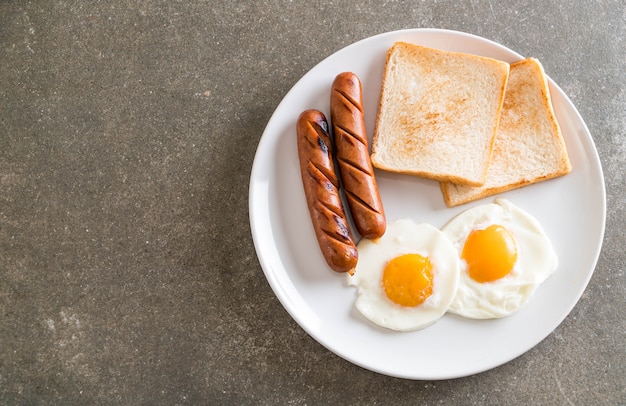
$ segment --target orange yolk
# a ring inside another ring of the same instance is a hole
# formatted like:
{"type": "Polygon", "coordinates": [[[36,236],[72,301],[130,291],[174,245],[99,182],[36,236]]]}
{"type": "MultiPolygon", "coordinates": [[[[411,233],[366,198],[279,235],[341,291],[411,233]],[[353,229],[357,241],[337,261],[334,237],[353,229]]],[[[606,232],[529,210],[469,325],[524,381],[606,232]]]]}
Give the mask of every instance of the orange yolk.
{"type": "Polygon", "coordinates": [[[468,271],[471,278],[480,283],[494,281],[505,276],[512,270],[517,258],[517,250],[515,241],[513,235],[505,228],[499,225],[492,225],[483,230],[475,230],[470,233],[463,248],[462,257],[468,264],[468,271]]]}
{"type": "Polygon", "coordinates": [[[388,298],[397,304],[409,307],[415,307],[421,304],[432,294],[433,288],[433,281],[432,266],[429,259],[418,254],[405,254],[392,259],[385,267],[382,280],[384,290],[388,298]]]}

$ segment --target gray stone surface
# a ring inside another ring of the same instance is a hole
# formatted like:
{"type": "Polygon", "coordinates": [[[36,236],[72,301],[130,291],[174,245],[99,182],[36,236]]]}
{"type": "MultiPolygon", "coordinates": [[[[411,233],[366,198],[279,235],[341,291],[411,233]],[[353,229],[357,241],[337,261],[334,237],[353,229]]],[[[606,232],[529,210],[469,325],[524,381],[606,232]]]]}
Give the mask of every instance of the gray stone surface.
{"type": "Polygon", "coordinates": [[[283,1],[250,2],[123,0],[104,1],[0,1],[0,404],[534,404],[577,405],[626,403],[625,287],[626,171],[625,5],[623,1],[514,1],[325,2],[283,1]],[[257,143],[272,112],[293,84],[319,61],[352,42],[386,31],[420,27],[448,28],[481,35],[526,55],[539,57],[549,75],[564,89],[584,117],[598,148],[607,186],[607,225],[603,249],[591,282],[574,310],[550,336],[518,359],[480,375],[448,381],[426,382],[397,379],[367,371],[332,354],[303,331],[280,305],[265,279],[253,248],[248,217],[248,181],[257,143]]]}

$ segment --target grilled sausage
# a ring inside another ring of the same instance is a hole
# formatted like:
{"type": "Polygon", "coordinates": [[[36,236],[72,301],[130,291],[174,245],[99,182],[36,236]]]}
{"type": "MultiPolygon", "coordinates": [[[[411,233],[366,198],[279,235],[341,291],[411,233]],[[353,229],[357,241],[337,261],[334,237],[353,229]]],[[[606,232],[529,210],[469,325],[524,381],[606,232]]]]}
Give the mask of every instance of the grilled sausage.
{"type": "Polygon", "coordinates": [[[330,98],[331,118],[337,159],[341,178],[352,217],[357,229],[362,236],[369,239],[376,239],[381,237],[386,229],[386,220],[378,188],[370,158],[364,118],[361,83],[357,75],[351,72],[345,72],[338,74],[333,83],[330,98]]]}
{"type": "Polygon", "coordinates": [[[333,159],[333,149],[326,118],[323,113],[316,110],[305,110],[299,117],[297,123],[297,137],[298,153],[303,184],[309,211],[319,245],[327,263],[335,272],[346,272],[353,273],[358,259],[358,253],[348,223],[339,192],[339,182],[335,171],[333,159]]]}

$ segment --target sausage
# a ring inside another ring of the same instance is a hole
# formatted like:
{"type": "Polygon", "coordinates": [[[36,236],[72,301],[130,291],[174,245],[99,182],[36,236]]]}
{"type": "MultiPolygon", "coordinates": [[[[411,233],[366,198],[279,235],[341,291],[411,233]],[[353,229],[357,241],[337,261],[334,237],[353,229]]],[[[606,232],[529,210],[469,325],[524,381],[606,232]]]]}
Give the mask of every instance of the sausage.
{"type": "Polygon", "coordinates": [[[338,165],[349,208],[356,227],[361,236],[370,239],[380,238],[386,230],[386,219],[373,168],[370,158],[364,118],[361,83],[357,75],[351,72],[343,72],[336,76],[332,86],[330,100],[331,118],[338,165]]]}
{"type": "Polygon", "coordinates": [[[313,224],[318,242],[323,255],[330,268],[337,272],[348,272],[353,275],[358,258],[358,252],[351,233],[341,199],[339,189],[339,181],[334,167],[332,142],[329,133],[328,123],[324,114],[316,110],[306,110],[299,115],[297,122],[297,141],[301,175],[310,216],[313,224]]]}

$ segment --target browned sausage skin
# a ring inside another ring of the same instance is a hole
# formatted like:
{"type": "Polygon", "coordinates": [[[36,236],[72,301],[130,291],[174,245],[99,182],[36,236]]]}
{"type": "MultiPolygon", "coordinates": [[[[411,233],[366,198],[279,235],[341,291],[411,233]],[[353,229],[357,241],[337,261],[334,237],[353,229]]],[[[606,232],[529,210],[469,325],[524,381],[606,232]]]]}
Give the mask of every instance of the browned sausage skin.
{"type": "Polygon", "coordinates": [[[358,259],[358,253],[350,231],[339,192],[339,183],[335,170],[333,160],[333,148],[326,118],[319,110],[307,110],[302,112],[297,121],[297,143],[301,174],[306,198],[309,211],[319,245],[326,262],[335,272],[346,272],[353,273],[358,259]]]}
{"type": "Polygon", "coordinates": [[[336,76],[332,86],[330,100],[331,118],[339,170],[348,203],[355,225],[361,236],[370,239],[380,238],[386,230],[386,220],[378,188],[370,158],[364,118],[361,83],[357,75],[351,72],[343,72],[336,76]]]}

